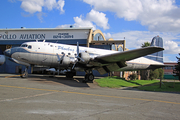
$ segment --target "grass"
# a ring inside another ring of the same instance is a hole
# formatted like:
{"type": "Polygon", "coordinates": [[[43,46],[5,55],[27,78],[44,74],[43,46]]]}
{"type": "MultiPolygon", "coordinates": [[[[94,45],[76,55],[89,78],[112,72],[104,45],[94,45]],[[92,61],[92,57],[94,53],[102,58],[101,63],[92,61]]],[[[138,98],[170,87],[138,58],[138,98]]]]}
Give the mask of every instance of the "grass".
{"type": "Polygon", "coordinates": [[[172,92],[180,92],[180,82],[163,82],[161,86],[161,89],[159,83],[157,84],[152,85],[148,86],[143,86],[138,88],[139,90],[154,91],[158,91],[163,92],[161,91],[172,92]]]}
{"type": "Polygon", "coordinates": [[[128,80],[128,81],[122,78],[115,76],[111,77],[107,77],[99,79],[94,80],[100,85],[98,86],[105,87],[115,88],[126,87],[137,87],[142,85],[153,84],[159,82],[158,80],[128,80]]]}
{"type": "Polygon", "coordinates": [[[158,86],[160,86],[159,83],[161,81],[157,80],[128,80],[128,81],[124,79],[120,78],[116,76],[112,76],[114,77],[107,77],[99,79],[94,80],[98,83],[99,86],[104,87],[114,88],[129,87],[135,87],[139,89],[139,90],[154,91],[161,91],[176,92],[180,92],[180,82],[163,82],[161,88],[158,86]]]}

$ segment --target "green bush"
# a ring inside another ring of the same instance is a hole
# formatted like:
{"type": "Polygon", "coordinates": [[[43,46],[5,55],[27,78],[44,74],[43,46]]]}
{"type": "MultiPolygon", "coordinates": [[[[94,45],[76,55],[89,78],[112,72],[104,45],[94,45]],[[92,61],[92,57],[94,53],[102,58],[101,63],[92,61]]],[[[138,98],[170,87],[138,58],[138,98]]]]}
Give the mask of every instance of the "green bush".
{"type": "Polygon", "coordinates": [[[164,75],[164,72],[162,68],[158,68],[160,69],[150,70],[150,76],[149,77],[151,80],[156,79],[162,79],[164,75]]]}
{"type": "Polygon", "coordinates": [[[130,80],[136,80],[137,78],[137,74],[133,73],[134,74],[129,75],[130,80]]]}

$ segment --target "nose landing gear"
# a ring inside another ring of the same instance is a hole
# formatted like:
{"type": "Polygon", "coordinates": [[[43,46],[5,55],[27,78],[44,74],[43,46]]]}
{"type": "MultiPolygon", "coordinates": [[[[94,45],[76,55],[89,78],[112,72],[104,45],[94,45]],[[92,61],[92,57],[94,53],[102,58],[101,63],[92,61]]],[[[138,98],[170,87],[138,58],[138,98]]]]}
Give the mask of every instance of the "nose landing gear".
{"type": "Polygon", "coordinates": [[[27,78],[28,76],[28,67],[26,67],[25,71],[21,72],[20,75],[21,78],[27,78]]]}

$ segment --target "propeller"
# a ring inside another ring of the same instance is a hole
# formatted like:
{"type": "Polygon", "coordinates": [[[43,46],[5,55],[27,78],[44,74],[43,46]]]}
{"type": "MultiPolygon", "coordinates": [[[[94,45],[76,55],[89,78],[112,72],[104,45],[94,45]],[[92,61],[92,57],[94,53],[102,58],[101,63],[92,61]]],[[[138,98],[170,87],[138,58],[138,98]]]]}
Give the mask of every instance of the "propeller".
{"type": "Polygon", "coordinates": [[[64,53],[63,56],[60,58],[58,54],[59,53],[56,53],[58,60],[57,62],[59,62],[58,66],[58,70],[57,71],[59,76],[59,65],[63,59],[65,55],[64,53]]]}
{"type": "Polygon", "coordinates": [[[64,53],[63,56],[60,58],[58,54],[59,53],[56,53],[58,60],[59,63],[62,61],[65,55],[64,53]]]}
{"type": "Polygon", "coordinates": [[[79,59],[83,62],[85,61],[78,55],[80,54],[79,51],[79,43],[77,41],[77,56],[76,54],[75,58],[79,59]]]}
{"type": "Polygon", "coordinates": [[[72,68],[73,70],[77,62],[79,62],[80,59],[83,63],[85,61],[78,55],[80,55],[79,48],[79,43],[77,41],[77,55],[74,57],[77,58],[78,61],[74,63],[73,67],[72,68]]]}

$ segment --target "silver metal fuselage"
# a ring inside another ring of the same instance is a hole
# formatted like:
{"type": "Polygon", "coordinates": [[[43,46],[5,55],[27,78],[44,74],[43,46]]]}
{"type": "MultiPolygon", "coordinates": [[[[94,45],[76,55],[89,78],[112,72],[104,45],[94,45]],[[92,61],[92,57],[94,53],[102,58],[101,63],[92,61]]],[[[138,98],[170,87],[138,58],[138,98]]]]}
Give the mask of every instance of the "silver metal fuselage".
{"type": "MultiPolygon", "coordinates": [[[[72,45],[68,45],[55,43],[39,42],[26,42],[21,45],[21,47],[17,47],[9,49],[5,51],[5,55],[22,62],[25,63],[27,63],[31,65],[35,65],[48,66],[52,68],[57,68],[64,69],[68,67],[68,64],[60,64],[60,62],[58,58],[60,58],[65,54],[66,58],[67,56],[69,61],[70,60],[68,63],[72,63],[72,64],[78,59],[75,57],[77,52],[77,47],[72,45]]],[[[142,57],[128,61],[126,61],[127,66],[119,69],[117,71],[137,70],[146,69],[151,65],[162,65],[164,64],[153,60],[148,59],[144,57],[142,57]]],[[[111,54],[119,52],[120,51],[115,51],[100,49],[83,47],[79,47],[80,51],[79,49],[80,54],[82,52],[88,53],[91,59],[94,59],[95,57],[104,55],[111,54]]],[[[92,65],[88,65],[88,63],[85,65],[87,67],[92,65]]]]}

